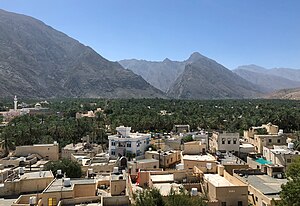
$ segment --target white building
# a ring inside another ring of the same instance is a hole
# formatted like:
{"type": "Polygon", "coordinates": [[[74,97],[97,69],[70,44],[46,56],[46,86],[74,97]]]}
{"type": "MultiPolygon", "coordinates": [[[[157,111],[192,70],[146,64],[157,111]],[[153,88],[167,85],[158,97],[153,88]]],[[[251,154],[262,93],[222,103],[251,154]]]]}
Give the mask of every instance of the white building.
{"type": "Polygon", "coordinates": [[[117,132],[117,134],[116,135],[112,135],[108,137],[109,141],[109,152],[110,156],[115,157],[120,156],[118,155],[126,156],[126,154],[130,153],[138,157],[144,155],[146,149],[147,149],[150,144],[151,135],[149,134],[134,133],[130,133],[131,127],[127,127],[121,126],[116,128],[117,132]]]}

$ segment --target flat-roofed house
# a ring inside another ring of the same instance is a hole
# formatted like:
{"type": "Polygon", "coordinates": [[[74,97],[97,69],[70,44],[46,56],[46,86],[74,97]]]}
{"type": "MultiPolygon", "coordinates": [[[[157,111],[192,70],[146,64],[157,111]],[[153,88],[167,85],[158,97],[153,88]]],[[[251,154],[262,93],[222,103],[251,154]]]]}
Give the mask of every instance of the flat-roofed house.
{"type": "Polygon", "coordinates": [[[209,199],[210,202],[214,202],[219,206],[248,206],[248,199],[247,197],[248,193],[248,189],[247,185],[239,181],[232,181],[232,178],[228,179],[218,174],[204,174],[204,185],[206,189],[209,199]]]}

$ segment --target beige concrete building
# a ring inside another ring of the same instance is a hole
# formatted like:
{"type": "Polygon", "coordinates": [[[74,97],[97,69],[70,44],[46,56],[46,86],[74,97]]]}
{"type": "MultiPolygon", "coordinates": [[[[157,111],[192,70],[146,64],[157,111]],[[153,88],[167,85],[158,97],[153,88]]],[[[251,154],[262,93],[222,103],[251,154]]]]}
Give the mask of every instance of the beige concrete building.
{"type": "Polygon", "coordinates": [[[248,143],[249,143],[255,146],[255,149],[257,153],[263,153],[263,147],[270,147],[274,145],[285,145],[287,141],[287,136],[283,134],[283,131],[278,129],[278,126],[270,124],[266,124],[259,127],[253,127],[249,128],[249,130],[244,131],[244,137],[248,143]],[[264,129],[266,130],[266,134],[258,134],[259,129],[264,129]]]}
{"type": "Polygon", "coordinates": [[[181,156],[180,152],[182,151],[174,150],[170,150],[172,151],[146,151],[145,154],[145,159],[154,159],[159,160],[159,166],[163,168],[166,168],[173,167],[178,163],[181,161],[181,156]]]}
{"type": "Polygon", "coordinates": [[[224,177],[219,175],[220,174],[204,174],[204,186],[206,189],[208,196],[210,202],[214,202],[215,204],[213,205],[222,206],[248,206],[247,193],[248,195],[248,189],[247,185],[240,181],[233,178],[234,177],[228,178],[224,178],[231,175],[225,174],[224,177]]]}
{"type": "Polygon", "coordinates": [[[190,132],[190,125],[174,125],[173,131],[176,133],[185,133],[190,132]]]}
{"type": "Polygon", "coordinates": [[[42,191],[51,183],[54,178],[54,177],[51,171],[41,171],[39,172],[32,172],[23,174],[19,174],[15,172],[9,175],[3,183],[4,184],[0,184],[0,197],[7,196],[18,195],[24,193],[34,193],[42,191]]]}
{"type": "Polygon", "coordinates": [[[159,168],[159,160],[153,159],[140,159],[142,160],[137,160],[128,162],[127,165],[128,169],[128,173],[131,175],[136,175],[139,170],[149,170],[154,169],[154,170],[159,168]]]}
{"type": "Polygon", "coordinates": [[[88,142],[83,142],[85,143],[70,144],[66,145],[63,149],[62,147],[61,156],[63,158],[71,159],[71,155],[73,154],[74,155],[78,154],[79,155],[84,155],[89,157],[93,157],[97,154],[103,151],[100,145],[96,144],[92,144],[88,142]]]}
{"type": "Polygon", "coordinates": [[[221,133],[217,132],[213,132],[212,136],[209,141],[209,143],[210,151],[214,153],[217,151],[232,152],[238,152],[240,143],[239,142],[239,133],[227,133],[225,132],[221,133]]]}
{"type": "Polygon", "coordinates": [[[22,157],[27,156],[31,154],[37,154],[44,159],[49,160],[58,160],[59,158],[59,145],[56,143],[52,144],[37,144],[25,146],[17,146],[15,152],[15,156],[20,156],[18,157],[24,156],[22,157]]]}
{"type": "Polygon", "coordinates": [[[256,127],[254,126],[249,128],[249,130],[245,130],[244,133],[244,137],[251,137],[253,138],[256,133],[257,135],[257,132],[261,129],[265,129],[267,134],[273,135],[277,135],[279,131],[279,129],[277,125],[273,125],[272,123],[267,123],[269,124],[264,124],[261,126],[256,127]]]}
{"type": "Polygon", "coordinates": [[[216,173],[217,171],[217,165],[218,163],[215,157],[209,154],[205,155],[184,155],[182,159],[184,165],[184,169],[189,170],[193,170],[194,166],[195,167],[199,168],[202,172],[207,173],[216,173]]]}
{"type": "Polygon", "coordinates": [[[273,145],[273,148],[263,147],[263,155],[266,159],[266,160],[271,162],[273,164],[277,165],[281,165],[285,168],[291,164],[295,158],[299,157],[300,153],[299,151],[296,151],[291,148],[287,148],[289,147],[284,145],[281,146],[273,145]]]}
{"type": "Polygon", "coordinates": [[[248,185],[248,201],[254,206],[275,206],[275,202],[281,199],[279,195],[281,190],[281,185],[287,183],[287,179],[282,179],[274,178],[268,175],[262,173],[261,171],[257,170],[251,170],[247,169],[249,170],[235,170],[233,176],[248,185]]]}
{"type": "Polygon", "coordinates": [[[201,142],[202,141],[191,141],[193,142],[188,142],[184,143],[183,152],[183,154],[194,155],[206,154],[206,150],[207,146],[206,144],[201,142]]]}

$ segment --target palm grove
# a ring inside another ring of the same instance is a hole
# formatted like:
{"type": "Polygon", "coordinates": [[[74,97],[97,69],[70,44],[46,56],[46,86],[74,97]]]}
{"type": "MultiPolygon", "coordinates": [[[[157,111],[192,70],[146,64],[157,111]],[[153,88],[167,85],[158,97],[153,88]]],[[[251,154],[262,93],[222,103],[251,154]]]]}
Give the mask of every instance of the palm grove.
{"type": "MultiPolygon", "coordinates": [[[[181,100],[147,99],[112,100],[94,99],[78,99],[76,100],[57,100],[48,105],[50,114],[44,115],[36,115],[32,116],[26,115],[18,117],[12,120],[7,127],[2,127],[1,132],[2,146],[8,150],[20,145],[27,145],[39,143],[50,143],[54,141],[58,141],[61,147],[67,144],[79,142],[83,136],[89,135],[93,141],[105,146],[107,143],[107,132],[114,132],[114,128],[120,125],[131,126],[134,131],[147,132],[170,132],[175,124],[190,124],[192,131],[201,128],[209,131],[214,130],[224,130],[232,132],[239,131],[242,135],[242,131],[252,126],[270,122],[277,125],[286,132],[296,132],[300,130],[300,101],[276,100],[181,100]],[[103,112],[97,112],[95,118],[87,118],[75,119],[76,112],[85,112],[90,110],[94,110],[99,107],[103,108],[103,112]],[[159,111],[166,110],[168,114],[162,115],[159,111]]],[[[2,102],[0,109],[3,110],[9,106],[2,102]]],[[[299,147],[298,140],[295,145],[299,147]]]]}

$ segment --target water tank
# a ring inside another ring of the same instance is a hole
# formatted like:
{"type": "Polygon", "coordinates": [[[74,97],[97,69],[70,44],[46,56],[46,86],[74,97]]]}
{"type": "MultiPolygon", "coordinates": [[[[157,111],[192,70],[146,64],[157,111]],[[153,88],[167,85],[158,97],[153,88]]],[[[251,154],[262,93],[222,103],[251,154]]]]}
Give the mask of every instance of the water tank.
{"type": "Polygon", "coordinates": [[[283,129],[279,129],[278,135],[283,135],[283,129]]]}
{"type": "Polygon", "coordinates": [[[222,165],[218,165],[217,167],[218,175],[223,176],[224,176],[224,166],[222,165]]]}
{"type": "Polygon", "coordinates": [[[64,178],[63,182],[63,186],[66,187],[70,187],[71,185],[71,183],[70,178],[64,178]]]}
{"type": "Polygon", "coordinates": [[[29,205],[36,205],[36,201],[37,203],[36,199],[36,198],[37,197],[33,196],[29,198],[29,205]]]}
{"type": "Polygon", "coordinates": [[[206,168],[209,170],[213,169],[212,168],[212,163],[206,163],[206,168]]]}
{"type": "Polygon", "coordinates": [[[53,145],[54,143],[54,145],[58,145],[57,141],[54,141],[53,145]]]}
{"type": "Polygon", "coordinates": [[[24,167],[20,167],[19,170],[19,174],[22,175],[24,174],[24,167]]]}
{"type": "Polygon", "coordinates": [[[197,188],[191,188],[191,196],[197,196],[198,192],[197,188]]]}
{"type": "Polygon", "coordinates": [[[56,177],[57,178],[59,179],[63,177],[62,170],[58,169],[60,170],[57,170],[56,177]]]}
{"type": "Polygon", "coordinates": [[[294,149],[294,144],[295,143],[292,142],[288,143],[288,149],[294,149]]]}
{"type": "Polygon", "coordinates": [[[184,168],[184,164],[182,163],[176,165],[176,170],[183,170],[184,168]]]}
{"type": "Polygon", "coordinates": [[[113,169],[113,173],[118,173],[119,172],[119,168],[118,167],[114,167],[113,169]]]}
{"type": "Polygon", "coordinates": [[[94,169],[90,168],[88,170],[88,175],[92,175],[93,174],[93,170],[94,169]]]}

